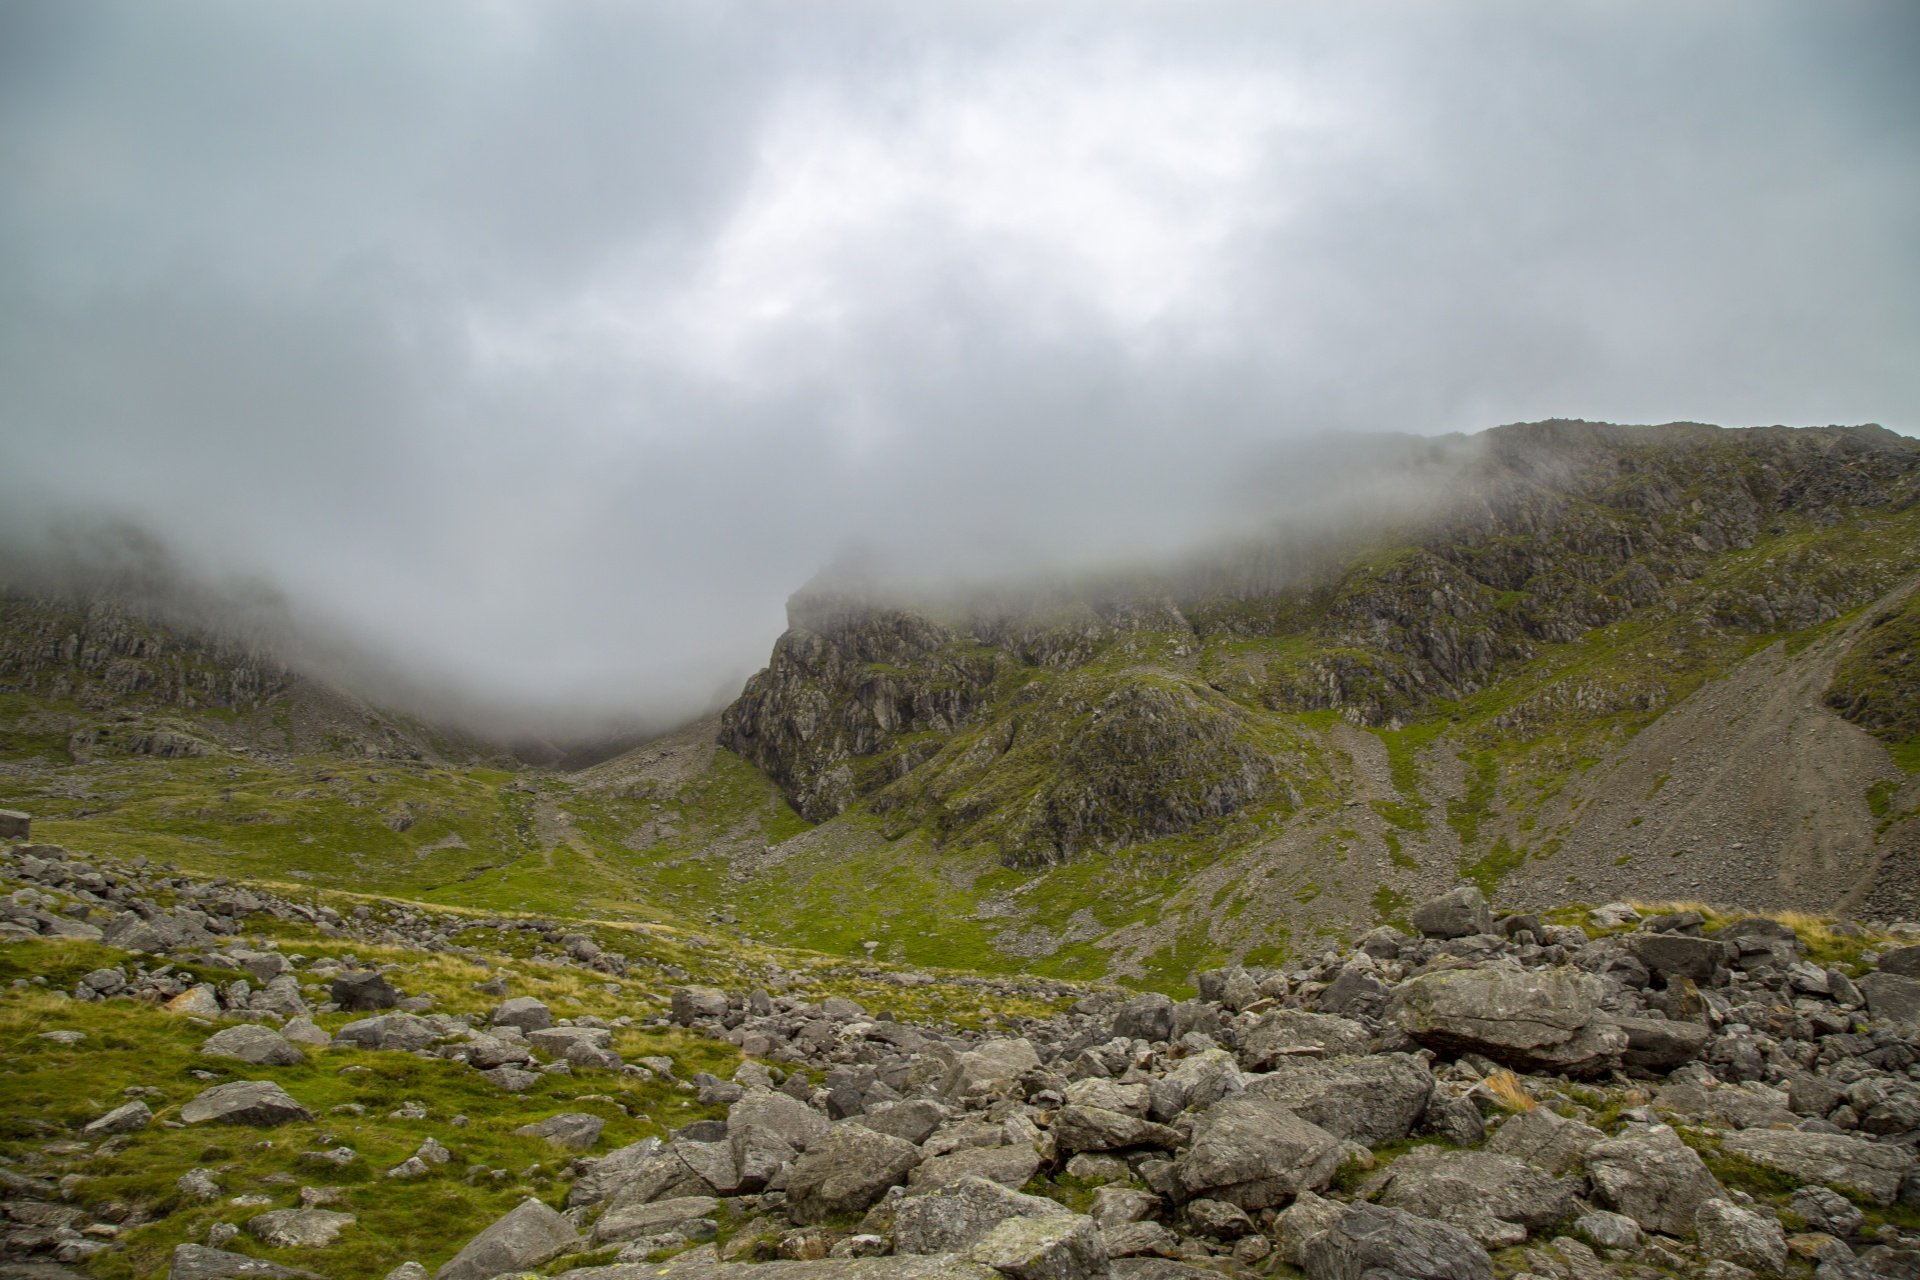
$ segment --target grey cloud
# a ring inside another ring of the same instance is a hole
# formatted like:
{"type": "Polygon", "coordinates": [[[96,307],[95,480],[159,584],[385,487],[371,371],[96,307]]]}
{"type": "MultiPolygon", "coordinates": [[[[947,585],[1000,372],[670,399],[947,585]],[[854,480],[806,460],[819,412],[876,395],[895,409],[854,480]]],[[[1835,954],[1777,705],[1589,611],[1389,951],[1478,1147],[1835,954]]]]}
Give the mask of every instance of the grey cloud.
{"type": "Polygon", "coordinates": [[[760,662],[791,591],[853,544],[918,574],[973,577],[1176,559],[1221,537],[1379,494],[1350,450],[1287,450],[1324,431],[1453,432],[1545,416],[1742,423],[1862,421],[1920,430],[1920,249],[1912,50],[1920,25],[1908,4],[1171,6],[412,4],[17,4],[0,10],[0,521],[18,541],[65,520],[129,521],[151,531],[192,575],[273,582],[294,615],[506,714],[686,714],[760,662]]]}

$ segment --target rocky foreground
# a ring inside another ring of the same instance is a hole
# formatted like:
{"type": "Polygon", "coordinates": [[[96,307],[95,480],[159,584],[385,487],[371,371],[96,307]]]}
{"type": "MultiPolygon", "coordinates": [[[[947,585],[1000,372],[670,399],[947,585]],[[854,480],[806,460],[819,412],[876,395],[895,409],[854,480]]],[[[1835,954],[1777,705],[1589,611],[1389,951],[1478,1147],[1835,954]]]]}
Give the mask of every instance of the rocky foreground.
{"type": "MultiPolygon", "coordinates": [[[[74,1136],[109,1148],[157,1128],[271,1132],[313,1121],[315,1110],[272,1072],[344,1054],[409,1056],[470,1077],[506,1103],[557,1075],[696,1091],[705,1118],[608,1149],[602,1115],[550,1107],[513,1132],[558,1154],[561,1170],[524,1180],[525,1199],[438,1265],[433,1280],[480,1280],[537,1270],[578,1280],[900,1279],[1199,1280],[1240,1270],[1338,1280],[1447,1280],[1816,1274],[1823,1280],[1916,1280],[1920,1265],[1920,930],[1787,925],[1762,916],[1709,925],[1691,910],[1645,917],[1628,905],[1495,917],[1472,888],[1421,905],[1412,935],[1383,927],[1308,964],[1196,973],[1197,998],[1080,989],[1051,1017],[1006,1015],[993,1036],[938,1017],[909,1022],[842,996],[681,984],[665,1010],[572,1019],[498,981],[483,1013],[436,1013],[432,997],[406,995],[378,971],[237,946],[240,922],[263,913],[302,921],[332,937],[389,938],[444,950],[457,924],[416,911],[341,913],[235,887],[21,852],[5,864],[14,888],[0,937],[119,945],[130,958],[86,973],[67,994],[85,1005],[133,996],[205,1024],[201,1054],[237,1075],[157,1110],[137,1083],[74,1136]],[[736,1067],[681,1080],[668,1057],[622,1058],[614,1038],[647,1023],[704,1037],[736,1067]],[[145,957],[200,951],[257,982],[195,983],[145,957]]],[[[285,1249],[311,1264],[355,1219],[328,1206],[338,1186],[301,1187],[299,1205],[212,1224],[169,1258],[174,1280],[315,1274],[272,1258],[285,1249]]],[[[11,1274],[51,1276],[55,1259],[97,1270],[112,1263],[113,1222],[91,1221],[84,1182],[2,1166],[11,1274]]],[[[642,964],[538,922],[486,921],[479,928],[551,937],[549,960],[600,979],[642,964]]],[[[433,1136],[377,1174],[389,1196],[418,1195],[465,1159],[433,1136]]],[[[179,1176],[180,1203],[210,1203],[234,1189],[199,1167],[179,1176]]],[[[360,1157],[344,1146],[302,1154],[323,1183],[360,1157]]],[[[516,1176],[467,1162],[467,1184],[516,1176]]],[[[977,981],[965,990],[987,1001],[1014,987],[977,981]]],[[[425,1280],[416,1261],[393,1280],[425,1280]]]]}

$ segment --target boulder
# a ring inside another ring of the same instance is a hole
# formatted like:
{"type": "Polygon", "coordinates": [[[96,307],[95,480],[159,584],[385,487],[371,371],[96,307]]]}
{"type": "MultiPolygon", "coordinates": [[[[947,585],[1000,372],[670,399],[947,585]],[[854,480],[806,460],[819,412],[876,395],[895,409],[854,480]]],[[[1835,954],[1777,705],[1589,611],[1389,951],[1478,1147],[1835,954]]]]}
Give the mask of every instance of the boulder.
{"type": "Polygon", "coordinates": [[[1628,1045],[1626,1033],[1598,1018],[1605,985],[1600,979],[1565,965],[1539,971],[1504,969],[1451,969],[1423,974],[1399,985],[1384,1015],[1418,1042],[1445,1055],[1475,1052],[1519,1070],[1589,1076],[1615,1069],[1628,1045]]]}
{"type": "Polygon", "coordinates": [[[815,1143],[795,1163],[787,1185],[789,1215],[797,1225],[813,1225],[839,1215],[863,1211],[880,1198],[888,1188],[902,1183],[923,1158],[918,1148],[903,1139],[844,1121],[815,1143]]]}
{"type": "Polygon", "coordinates": [[[1109,1185],[1096,1188],[1090,1214],[1103,1229],[1145,1219],[1160,1203],[1159,1197],[1133,1187],[1109,1185]]]}
{"type": "Polygon", "coordinates": [[[317,1209],[305,1208],[269,1211],[249,1219],[246,1226],[249,1232],[269,1246],[283,1248],[323,1248],[332,1245],[344,1228],[357,1222],[353,1215],[317,1209]]]}
{"type": "Polygon", "coordinates": [[[520,1127],[512,1131],[516,1135],[542,1138],[559,1149],[576,1152],[587,1151],[597,1140],[606,1123],[602,1118],[588,1113],[560,1113],[538,1122],[520,1127]]]}
{"type": "Polygon", "coordinates": [[[435,1280],[490,1280],[494,1276],[536,1268],[562,1254],[579,1250],[584,1242],[568,1219],[531,1196],[481,1232],[435,1273],[435,1280]]]}
{"type": "Polygon", "coordinates": [[[1920,944],[1888,949],[1882,953],[1876,965],[1878,971],[1912,978],[1920,979],[1920,944]]]}
{"type": "Polygon", "coordinates": [[[1338,1222],[1348,1212],[1345,1204],[1325,1199],[1310,1191],[1302,1191],[1292,1204],[1276,1216],[1272,1229],[1276,1250],[1283,1261],[1297,1267],[1301,1265],[1303,1245],[1308,1239],[1338,1222]]]}
{"type": "Polygon", "coordinates": [[[968,1259],[991,1267],[1011,1280],[1095,1280],[1108,1274],[1109,1261],[1099,1229],[1090,1217],[1068,1213],[1033,1217],[1013,1217],[1002,1222],[966,1253],[968,1259]]]}
{"type": "Polygon", "coordinates": [[[1323,1056],[1360,1055],[1369,1053],[1373,1036],[1360,1024],[1337,1016],[1290,1009],[1277,1009],[1266,1015],[1242,1039],[1239,1055],[1241,1066],[1250,1071],[1263,1071],[1291,1056],[1323,1056]]]}
{"type": "Polygon", "coordinates": [[[534,997],[525,996],[507,999],[489,1012],[489,1024],[497,1026],[512,1026],[527,1034],[554,1027],[554,1020],[551,1011],[544,1003],[534,997]]]}
{"type": "Polygon", "coordinates": [[[1794,1193],[1789,1203],[1789,1210],[1803,1219],[1811,1230],[1823,1232],[1842,1239],[1853,1236],[1864,1223],[1864,1213],[1844,1196],[1826,1187],[1801,1187],[1794,1193]]]}
{"type": "Polygon", "coordinates": [[[1620,1136],[1590,1146],[1585,1155],[1586,1170],[1597,1196],[1606,1206],[1635,1220],[1643,1229],[1681,1236],[1692,1230],[1695,1213],[1703,1202],[1726,1194],[1699,1157],[1666,1125],[1627,1125],[1620,1136]]]}
{"type": "Polygon", "coordinates": [[[1846,1135],[1758,1129],[1728,1134],[1722,1141],[1722,1150],[1788,1174],[1803,1183],[1849,1188],[1886,1207],[1898,1196],[1902,1179],[1916,1168],[1916,1159],[1909,1148],[1889,1143],[1872,1142],[1846,1135]]]}
{"type": "Polygon", "coordinates": [[[1188,1108],[1201,1110],[1243,1090],[1244,1079],[1231,1054],[1215,1047],[1180,1059],[1165,1076],[1149,1084],[1149,1117],[1164,1123],[1188,1108]]]}
{"type": "Polygon", "coordinates": [[[1698,1058],[1710,1034],[1706,1025],[1690,1021],[1612,1016],[1610,1020],[1627,1035],[1627,1047],[1622,1059],[1626,1065],[1663,1073],[1698,1058]]]}
{"type": "Polygon", "coordinates": [[[734,1122],[729,1125],[728,1144],[736,1177],[735,1186],[740,1193],[750,1194],[763,1190],[780,1176],[798,1157],[799,1151],[773,1129],[759,1124],[734,1122]]]}
{"type": "MultiPolygon", "coordinates": [[[[1158,1223],[1147,1221],[1135,1221],[1100,1227],[1101,1239],[1111,1261],[1152,1256],[1156,1258],[1177,1256],[1179,1247],[1178,1236],[1158,1223]]],[[[1113,1272],[1117,1280],[1123,1273],[1123,1268],[1116,1266],[1113,1272]]],[[[1210,1280],[1209,1276],[1197,1280],[1210,1280]]]]}
{"type": "Polygon", "coordinates": [[[1134,997],[1121,1004],[1116,1011],[1113,1023],[1113,1035],[1122,1039],[1153,1042],[1170,1041],[1174,1036],[1175,1023],[1174,1002],[1163,993],[1149,992],[1134,997]]]}
{"type": "Polygon", "coordinates": [[[152,1121],[152,1112],[143,1100],[136,1099],[110,1111],[85,1126],[81,1131],[83,1136],[96,1137],[144,1130],[152,1121]]]}
{"type": "Polygon", "coordinates": [[[989,1180],[965,1175],[947,1186],[903,1200],[895,1214],[893,1232],[895,1250],[903,1254],[965,1253],[1003,1222],[1012,1218],[1062,1215],[1069,1212],[1064,1206],[1047,1198],[1025,1195],[989,1180]]]}
{"type": "Polygon", "coordinates": [[[1449,939],[1492,933],[1492,920],[1486,899],[1479,888],[1464,886],[1439,897],[1425,901],[1415,908],[1412,917],[1413,926],[1424,936],[1449,939]]]}
{"type": "Polygon", "coordinates": [[[538,1074],[520,1069],[511,1065],[503,1065],[492,1069],[481,1071],[480,1074],[496,1087],[508,1093],[520,1093],[538,1083],[543,1078],[538,1074]]]}
{"type": "Polygon", "coordinates": [[[331,1036],[307,1017],[294,1017],[280,1029],[280,1036],[290,1043],[315,1045],[321,1048],[331,1045],[331,1036]]]}
{"type": "Polygon", "coordinates": [[[1147,1083],[1123,1084],[1107,1078],[1090,1077],[1069,1083],[1065,1091],[1065,1100],[1068,1104],[1092,1107],[1140,1117],[1146,1117],[1150,1108],[1151,1095],[1147,1083]]]}
{"type": "Polygon", "coordinates": [[[304,1053],[271,1028],[257,1024],[239,1024],[219,1030],[201,1045],[199,1052],[205,1056],[240,1060],[252,1065],[267,1066],[300,1065],[306,1061],[304,1053]]]}
{"type": "Polygon", "coordinates": [[[1028,1071],[1040,1068],[1040,1060],[1032,1044],[1024,1038],[988,1040],[973,1050],[958,1055],[959,1073],[957,1092],[962,1096],[1000,1085],[1010,1085],[1028,1071]]]}
{"type": "Polygon", "coordinates": [[[212,1122],[259,1127],[271,1127],[299,1120],[310,1121],[315,1117],[273,1081],[235,1081],[204,1090],[182,1106],[179,1116],[182,1122],[189,1124],[212,1122]]]}
{"type": "Polygon", "coordinates": [[[1152,1145],[1171,1150],[1179,1145],[1180,1136],[1176,1131],[1134,1115],[1091,1106],[1067,1105],[1054,1112],[1051,1129],[1056,1146],[1064,1152],[1113,1150],[1140,1145],[1152,1145]]]}
{"type": "Polygon", "coordinates": [[[1553,1175],[1564,1174],[1573,1168],[1593,1146],[1605,1140],[1605,1134],[1599,1129],[1561,1116],[1545,1107],[1537,1108],[1511,1117],[1486,1142],[1485,1151],[1516,1158],[1553,1175]]]}
{"type": "Polygon", "coordinates": [[[909,1180],[909,1194],[916,1195],[952,1184],[963,1177],[976,1176],[1016,1189],[1025,1185],[1039,1169],[1041,1158],[1032,1146],[1023,1143],[1004,1147],[965,1149],[948,1155],[925,1160],[913,1170],[909,1180]]]}
{"type": "Polygon", "coordinates": [[[1301,1247],[1302,1267],[1310,1280],[1493,1280],[1494,1270],[1487,1250],[1458,1228],[1384,1206],[1361,1204],[1351,1208],[1327,1229],[1308,1238],[1301,1247]]]}
{"type": "Polygon", "coordinates": [[[169,1013],[215,1020],[223,1014],[215,988],[208,983],[195,986],[168,1001],[163,1007],[169,1013]]]}
{"type": "Polygon", "coordinates": [[[699,1020],[717,1020],[725,1017],[728,1011],[727,994],[716,988],[697,986],[687,986],[674,989],[671,994],[671,1020],[682,1025],[688,1025],[699,1020]]]}
{"type": "Polygon", "coordinates": [[[362,1012],[395,1007],[401,997],[378,971],[350,971],[337,976],[329,986],[330,999],[343,1011],[362,1012]]]}
{"type": "MultiPolygon", "coordinates": [[[[917,1145],[921,1144],[938,1129],[948,1113],[940,1104],[925,1099],[898,1102],[882,1103],[866,1108],[855,1121],[863,1126],[904,1139],[917,1145]]],[[[817,1118],[822,1133],[829,1123],[817,1111],[796,1103],[807,1115],[817,1118]]]]}
{"type": "Polygon", "coordinates": [[[1695,1224],[1701,1253],[1706,1257],[1730,1262],[1757,1272],[1776,1272],[1784,1270],[1788,1255],[1785,1234],[1778,1220],[1771,1214],[1744,1209],[1724,1199],[1709,1199],[1696,1210],[1695,1224]]]}
{"type": "Polygon", "coordinates": [[[1642,1243],[1643,1235],[1637,1223],[1624,1215],[1602,1210],[1596,1210],[1579,1216],[1574,1223],[1575,1229],[1593,1243],[1603,1248],[1618,1249],[1634,1249],[1642,1243]]]}
{"type": "Polygon", "coordinates": [[[1393,1163],[1380,1203],[1426,1217],[1450,1222],[1471,1230],[1469,1222],[1486,1216],[1533,1230],[1551,1225],[1572,1213],[1574,1187],[1511,1156],[1485,1151],[1445,1151],[1425,1146],[1393,1163]]]}
{"type": "Polygon", "coordinates": [[[1227,1201],[1250,1211],[1278,1204],[1304,1190],[1325,1189],[1343,1157],[1339,1138],[1301,1119],[1279,1101],[1243,1095],[1223,1101],[1195,1117],[1191,1147],[1175,1163],[1171,1180],[1181,1200],[1206,1197],[1227,1201]]]}
{"type": "Polygon", "coordinates": [[[315,1273],[239,1254],[193,1244],[181,1244],[174,1247],[167,1280],[323,1280],[315,1273]]]}
{"type": "Polygon", "coordinates": [[[1339,1137],[1374,1146],[1406,1139],[1422,1118],[1433,1090],[1433,1078],[1422,1061],[1402,1053],[1355,1058],[1333,1063],[1310,1060],[1285,1061],[1272,1073],[1244,1078],[1247,1094],[1280,1100],[1299,1117],[1339,1137]]]}
{"type": "Polygon", "coordinates": [[[263,990],[253,993],[248,1002],[248,1007],[253,1010],[278,1013],[284,1017],[306,1017],[310,1011],[302,995],[298,978],[289,973],[283,973],[268,981],[263,990]]]}
{"type": "Polygon", "coordinates": [[[1900,1023],[1920,1021],[1920,980],[1880,970],[1856,980],[1855,985],[1866,1001],[1869,1013],[1874,1017],[1900,1023]]]}
{"type": "Polygon", "coordinates": [[[1255,1232],[1258,1228],[1245,1210],[1228,1202],[1206,1198],[1189,1201],[1184,1210],[1187,1223],[1194,1233],[1221,1241],[1233,1241],[1255,1232]]]}
{"type": "Polygon", "coordinates": [[[1625,936],[1622,941],[1629,953],[1641,962],[1651,974],[1656,975],[1664,982],[1676,976],[1684,976],[1699,984],[1706,984],[1724,960],[1726,952],[1721,942],[1674,933],[1641,932],[1625,936]]]}
{"type": "Polygon", "coordinates": [[[611,1207],[594,1222],[592,1237],[594,1245],[630,1240],[671,1231],[684,1223],[711,1216],[721,1206],[718,1199],[705,1196],[685,1196],[645,1203],[611,1207]]]}

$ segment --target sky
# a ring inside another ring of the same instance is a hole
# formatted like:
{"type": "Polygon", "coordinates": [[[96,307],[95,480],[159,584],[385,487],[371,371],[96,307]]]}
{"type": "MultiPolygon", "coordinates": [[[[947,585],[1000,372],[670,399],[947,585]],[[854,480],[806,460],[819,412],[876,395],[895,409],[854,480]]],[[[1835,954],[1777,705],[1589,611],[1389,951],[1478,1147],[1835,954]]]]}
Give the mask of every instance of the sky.
{"type": "Polygon", "coordinates": [[[499,715],[677,718],[711,705],[764,662],[790,592],[848,555],[972,576],[1172,557],[1307,499],[1374,492],[1303,445],[1333,432],[1453,433],[1548,417],[1757,425],[1867,422],[1920,432],[1920,8],[1908,3],[1154,3],[476,0],[0,0],[0,535],[19,548],[113,524],[143,530],[199,581],[267,585],[296,617],[499,715]]]}

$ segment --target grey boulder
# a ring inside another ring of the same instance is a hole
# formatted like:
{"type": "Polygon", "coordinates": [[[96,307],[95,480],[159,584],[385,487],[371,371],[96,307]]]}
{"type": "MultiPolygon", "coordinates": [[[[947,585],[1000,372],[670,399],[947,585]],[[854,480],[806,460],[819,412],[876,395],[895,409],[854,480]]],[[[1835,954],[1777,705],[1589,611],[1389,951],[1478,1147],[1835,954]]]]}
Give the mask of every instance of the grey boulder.
{"type": "Polygon", "coordinates": [[[1697,1058],[1706,1044],[1709,1034],[1708,1028],[1700,1023],[1653,1018],[1612,1017],[1612,1021],[1627,1035],[1627,1046],[1623,1058],[1625,1065],[1660,1072],[1669,1071],[1697,1058]]]}
{"type": "Polygon", "coordinates": [[[1611,1209],[1635,1220],[1643,1229],[1678,1236],[1691,1232],[1698,1207],[1709,1199],[1725,1199],[1725,1193],[1696,1152],[1684,1144],[1672,1128],[1664,1125],[1627,1125],[1620,1136],[1592,1145],[1585,1154],[1586,1170],[1598,1198],[1611,1209]]]}
{"type": "Polygon", "coordinates": [[[1424,902],[1415,908],[1412,917],[1413,926],[1424,936],[1448,939],[1491,933],[1493,924],[1486,900],[1479,888],[1464,886],[1439,897],[1424,902]]]}
{"type": "Polygon", "coordinates": [[[1442,970],[1414,977],[1397,987],[1384,1015],[1416,1041],[1446,1056],[1475,1052],[1517,1069],[1583,1076],[1603,1074],[1617,1066],[1629,1043],[1626,1034],[1611,1023],[1597,1020],[1606,985],[1601,980],[1566,965],[1538,971],[1487,968],[1442,970]]]}
{"type": "Polygon", "coordinates": [[[584,1243],[568,1219],[534,1198],[529,1198],[481,1232],[435,1273],[435,1280],[490,1280],[494,1276],[535,1268],[565,1253],[577,1250],[584,1243]]]}
{"type": "Polygon", "coordinates": [[[322,1280],[316,1273],[239,1254],[192,1244],[180,1244],[174,1248],[168,1273],[168,1280],[305,1280],[322,1280]]]}
{"type": "MultiPolygon", "coordinates": [[[[865,1127],[900,1138],[917,1145],[922,1143],[937,1130],[946,1117],[946,1109],[931,1100],[913,1100],[898,1102],[881,1103],[867,1108],[855,1120],[865,1127]]],[[[828,1127],[828,1122],[819,1112],[796,1102],[797,1107],[817,1120],[821,1131],[828,1127]]]]}
{"type": "Polygon", "coordinates": [[[218,1031],[203,1043],[198,1052],[206,1056],[233,1059],[261,1066],[299,1065],[306,1061],[304,1053],[271,1028],[257,1024],[239,1024],[218,1031]]]}
{"type": "Polygon", "coordinates": [[[1054,1115],[1051,1131],[1057,1145],[1061,1151],[1105,1151],[1141,1145],[1152,1145],[1171,1150],[1179,1145],[1179,1135],[1176,1131],[1137,1116],[1090,1106],[1070,1105],[1059,1108],[1054,1115]]]}
{"type": "Polygon", "coordinates": [[[1866,1000],[1868,1009],[1872,1016],[1898,1023],[1920,1021],[1920,982],[1913,978],[1879,970],[1859,979],[1854,984],[1866,1000]]]}
{"type": "MultiPolygon", "coordinates": [[[[771,1090],[750,1090],[729,1109],[729,1125],[755,1125],[771,1130],[796,1150],[803,1151],[830,1132],[832,1124],[822,1113],[794,1098],[771,1090]]],[[[934,1126],[938,1125],[942,1111],[934,1103],[906,1103],[894,1105],[918,1108],[912,1115],[919,1117],[930,1111],[935,1115],[934,1126]]],[[[864,1115],[861,1120],[868,1127],[883,1132],[894,1131],[864,1115]]],[[[897,1133],[909,1141],[921,1141],[904,1133],[897,1133]]],[[[908,1120],[903,1113],[898,1119],[908,1120]]]]}
{"type": "Polygon", "coordinates": [[[842,1123],[813,1145],[796,1161],[788,1179],[787,1193],[790,1218],[798,1225],[813,1225],[839,1215],[865,1210],[881,1197],[889,1187],[903,1183],[922,1157],[918,1148],[903,1139],[852,1123],[842,1123]]]}
{"type": "Polygon", "coordinates": [[[288,1248],[324,1248],[334,1243],[342,1229],[357,1222],[353,1215],[308,1208],[277,1210],[258,1215],[248,1220],[247,1227],[250,1233],[271,1247],[288,1248]]]}
{"type": "Polygon", "coordinates": [[[717,1198],[702,1196],[686,1196],[644,1203],[610,1207],[594,1224],[592,1241],[597,1245],[615,1241],[625,1241],[670,1231],[686,1222],[711,1216],[721,1205],[717,1198]]]}
{"type": "Polygon", "coordinates": [[[1306,1060],[1284,1062],[1273,1073],[1245,1078],[1246,1094],[1279,1100],[1299,1117],[1339,1137],[1372,1146],[1404,1140],[1422,1118],[1433,1090],[1432,1075],[1421,1061],[1405,1054],[1370,1055],[1335,1063],[1306,1060]]]}
{"type": "Polygon", "coordinates": [[[951,1184],[904,1200],[895,1215],[893,1233],[896,1252],[910,1254],[962,1253],[981,1241],[1005,1220],[1018,1217],[1042,1217],[1066,1214],[1070,1211],[1053,1200],[1019,1193],[987,1179],[966,1175],[951,1184]]]}
{"type": "Polygon", "coordinates": [[[1898,1144],[1872,1142],[1846,1135],[1763,1129],[1753,1129],[1727,1135],[1722,1142],[1722,1150],[1788,1174],[1804,1183],[1851,1188],[1882,1206],[1891,1205],[1899,1193],[1903,1178],[1915,1169],[1916,1161],[1910,1149],[1898,1144]]]}
{"type": "Polygon", "coordinates": [[[1380,1203],[1425,1217],[1451,1222],[1484,1239],[1474,1228],[1481,1219],[1494,1219],[1533,1230],[1552,1225],[1570,1214],[1573,1206],[1574,1187],[1513,1157],[1485,1151],[1442,1151],[1426,1146],[1393,1163],[1380,1203]]]}
{"type": "Polygon", "coordinates": [[[1695,1224],[1700,1248],[1704,1256],[1729,1262],[1758,1272],[1777,1272],[1784,1269],[1787,1259],[1787,1249],[1784,1231],[1772,1213],[1765,1214],[1742,1208],[1724,1199],[1712,1199],[1703,1203],[1696,1212],[1695,1224]]]}
{"type": "Polygon", "coordinates": [[[1599,1129],[1561,1116],[1544,1106],[1508,1118],[1486,1142],[1486,1151],[1513,1157],[1554,1175],[1566,1173],[1595,1145],[1605,1140],[1606,1135],[1599,1129]]]}
{"type": "Polygon", "coordinates": [[[563,1150],[581,1152],[590,1149],[597,1140],[606,1123],[602,1118],[588,1113],[561,1113],[513,1130],[516,1135],[538,1137],[563,1150]]]}
{"type": "Polygon", "coordinates": [[[1304,1190],[1325,1189],[1341,1160],[1341,1142],[1335,1136],[1303,1120],[1278,1101],[1242,1095],[1223,1101],[1195,1118],[1191,1147],[1175,1163],[1171,1178],[1181,1200],[1205,1197],[1222,1200],[1252,1211],[1278,1204],[1304,1190]]]}
{"type": "Polygon", "coordinates": [[[489,1013],[489,1023],[498,1026],[512,1026],[527,1034],[553,1027],[554,1021],[551,1011],[545,1004],[533,997],[517,997],[504,1001],[489,1013]]]}
{"type": "Polygon", "coordinates": [[[1113,1036],[1131,1040],[1137,1039],[1150,1042],[1167,1041],[1173,1039],[1175,1025],[1174,1002],[1163,993],[1149,992],[1132,998],[1120,1005],[1116,1012],[1113,1024],[1113,1036]]]}
{"type": "Polygon", "coordinates": [[[235,1081],[205,1090],[184,1104],[179,1114],[182,1121],[188,1124],[212,1122],[260,1127],[271,1127],[299,1120],[311,1121],[314,1116],[273,1081],[235,1081]]]}
{"type": "Polygon", "coordinates": [[[1302,1266],[1309,1280],[1493,1280],[1494,1269],[1487,1250],[1458,1228],[1391,1208],[1363,1203],[1347,1211],[1330,1227],[1308,1238],[1301,1247],[1302,1266]]]}
{"type": "Polygon", "coordinates": [[[1293,1056],[1317,1057],[1367,1054],[1372,1046],[1372,1035],[1359,1023],[1330,1014],[1318,1014],[1292,1009],[1277,1009],[1263,1017],[1243,1038],[1239,1053],[1241,1065],[1249,1071],[1262,1071],[1293,1056]]]}
{"type": "Polygon", "coordinates": [[[395,1007],[400,998],[399,994],[377,971],[356,971],[341,974],[330,983],[329,993],[332,1000],[342,1011],[363,1012],[395,1007]]]}
{"type": "Polygon", "coordinates": [[[85,1126],[82,1130],[83,1136],[96,1136],[135,1132],[145,1129],[152,1121],[152,1112],[143,1100],[137,1099],[110,1111],[85,1126]]]}
{"type": "Polygon", "coordinates": [[[1109,1272],[1109,1259],[1098,1227],[1089,1216],[1070,1214],[1055,1214],[1038,1217],[1013,1217],[1002,1222],[966,1253],[968,1259],[991,1267],[1011,1280],[1095,1280],[1109,1272]]]}
{"type": "Polygon", "coordinates": [[[426,1020],[408,1012],[396,1012],[347,1023],[336,1031],[333,1042],[336,1046],[389,1051],[409,1052],[425,1048],[439,1038],[440,1032],[426,1020]]]}

